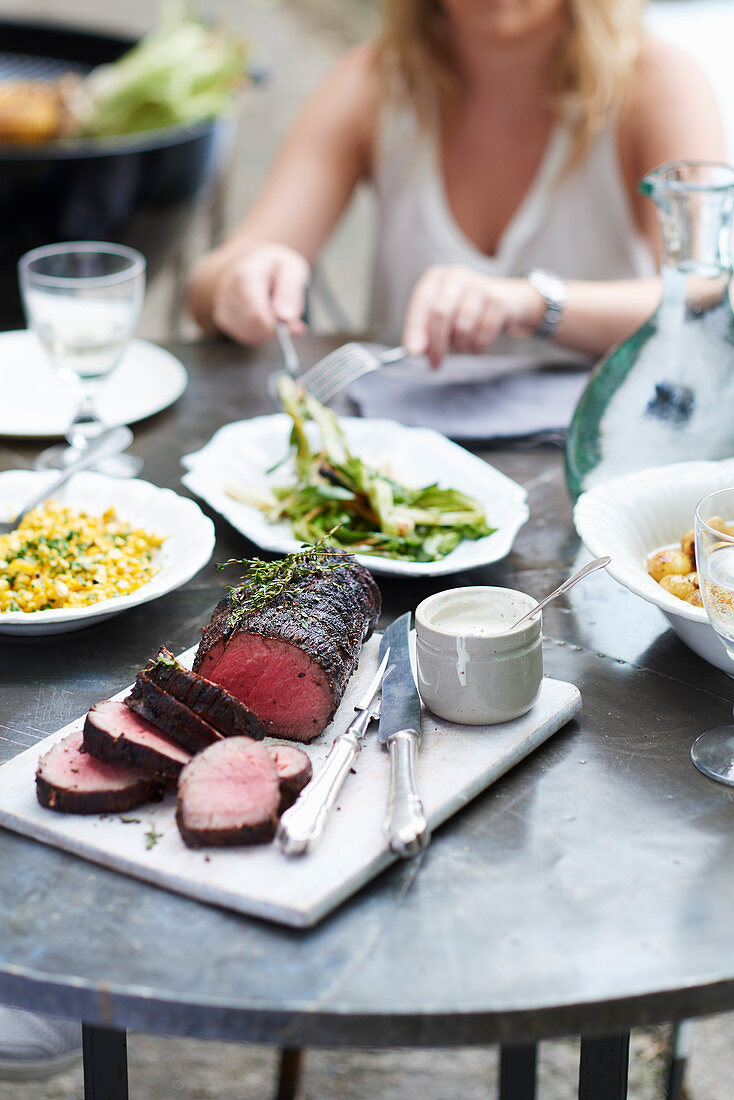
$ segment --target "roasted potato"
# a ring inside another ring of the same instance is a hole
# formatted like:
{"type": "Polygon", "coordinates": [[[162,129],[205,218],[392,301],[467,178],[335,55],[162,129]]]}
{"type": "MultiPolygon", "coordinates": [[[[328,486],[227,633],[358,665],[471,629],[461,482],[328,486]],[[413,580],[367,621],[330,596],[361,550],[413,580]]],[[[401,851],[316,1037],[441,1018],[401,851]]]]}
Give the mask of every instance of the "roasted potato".
{"type": "Polygon", "coordinates": [[[680,574],[666,574],[659,581],[660,587],[671,594],[683,600],[689,600],[698,591],[690,580],[688,576],[680,574]]]}
{"type": "Polygon", "coordinates": [[[691,572],[691,562],[689,556],[679,549],[670,549],[657,552],[648,558],[647,566],[649,575],[660,584],[663,577],[670,575],[686,575],[691,572]]]}
{"type": "Polygon", "coordinates": [[[713,529],[727,535],[732,533],[731,525],[721,517],[715,516],[706,520],[707,525],[713,529]]]}
{"type": "Polygon", "coordinates": [[[694,569],[696,564],[695,557],[695,532],[693,528],[685,533],[681,540],[681,547],[683,551],[689,558],[694,569]]]}

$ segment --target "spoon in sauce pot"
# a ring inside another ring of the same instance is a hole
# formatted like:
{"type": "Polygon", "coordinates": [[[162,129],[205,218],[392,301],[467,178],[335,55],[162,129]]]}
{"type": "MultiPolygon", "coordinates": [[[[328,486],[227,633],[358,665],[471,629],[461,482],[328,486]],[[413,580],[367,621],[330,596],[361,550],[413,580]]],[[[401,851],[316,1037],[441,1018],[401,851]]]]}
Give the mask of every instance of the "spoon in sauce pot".
{"type": "Polygon", "coordinates": [[[512,629],[534,616],[552,601],[569,590],[578,582],[597,570],[607,567],[611,561],[611,556],[604,556],[593,560],[565,581],[528,612],[513,624],[512,629]]]}

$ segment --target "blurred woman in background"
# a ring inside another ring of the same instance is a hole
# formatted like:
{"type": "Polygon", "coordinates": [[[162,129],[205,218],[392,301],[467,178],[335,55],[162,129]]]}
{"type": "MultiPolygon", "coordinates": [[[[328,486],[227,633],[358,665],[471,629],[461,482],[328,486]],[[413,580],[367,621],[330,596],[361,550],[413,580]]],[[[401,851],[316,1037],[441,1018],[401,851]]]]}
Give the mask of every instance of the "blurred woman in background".
{"type": "Polygon", "coordinates": [[[437,364],[448,349],[480,353],[503,335],[539,335],[593,357],[627,335],[651,313],[659,298],[657,221],[653,205],[638,193],[639,179],[654,166],[674,158],[724,159],[724,143],[716,107],[703,75],[688,55],[643,33],[643,0],[384,0],[384,28],[377,42],[352,49],[323,81],[299,116],[255,205],[229,238],[197,264],[190,286],[191,311],[206,331],[221,330],[243,343],[258,344],[272,336],[277,318],[299,333],[310,268],[361,179],[373,181],[379,208],[368,328],[437,364]]]}

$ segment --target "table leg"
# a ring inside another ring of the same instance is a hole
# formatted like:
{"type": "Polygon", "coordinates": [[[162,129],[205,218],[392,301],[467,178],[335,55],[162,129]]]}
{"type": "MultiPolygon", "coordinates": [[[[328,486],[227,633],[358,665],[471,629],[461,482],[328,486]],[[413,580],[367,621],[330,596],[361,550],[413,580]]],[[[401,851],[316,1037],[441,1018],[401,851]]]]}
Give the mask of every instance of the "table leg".
{"type": "Polygon", "coordinates": [[[499,1100],[536,1100],[536,1077],[537,1047],[533,1044],[521,1046],[501,1046],[500,1051],[499,1082],[499,1100]]]}
{"type": "Polygon", "coordinates": [[[281,1051],[278,1086],[275,1100],[295,1100],[300,1074],[302,1055],[302,1050],[298,1048],[283,1048],[281,1051]]]}
{"type": "Polygon", "coordinates": [[[665,1096],[667,1100],[681,1100],[688,1059],[690,1054],[693,1020],[683,1020],[675,1024],[673,1030],[671,1055],[665,1096]]]}
{"type": "Polygon", "coordinates": [[[128,1083],[126,1033],[120,1030],[83,1024],[82,1032],[84,1082],[84,1100],[128,1100],[128,1083]]]}
{"type": "Polygon", "coordinates": [[[599,1039],[581,1039],[581,1045],[578,1100],[626,1100],[627,1094],[629,1055],[629,1032],[620,1035],[610,1036],[599,1039]]]}

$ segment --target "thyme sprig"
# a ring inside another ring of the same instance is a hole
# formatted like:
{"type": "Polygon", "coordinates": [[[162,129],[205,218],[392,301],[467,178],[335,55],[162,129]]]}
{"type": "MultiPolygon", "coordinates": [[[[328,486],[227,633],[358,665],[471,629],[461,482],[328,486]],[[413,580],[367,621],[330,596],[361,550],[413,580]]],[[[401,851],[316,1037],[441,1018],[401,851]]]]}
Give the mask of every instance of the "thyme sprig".
{"type": "Polygon", "coordinates": [[[171,656],[167,656],[160,651],[156,656],[150,659],[146,668],[146,672],[162,666],[167,668],[176,669],[180,667],[178,661],[171,656]]]}
{"type": "Polygon", "coordinates": [[[317,544],[302,544],[301,548],[281,559],[266,561],[258,558],[244,559],[231,559],[217,565],[218,572],[232,565],[244,567],[239,584],[227,587],[232,612],[231,619],[232,625],[236,625],[247,614],[261,609],[275,602],[294,601],[299,584],[302,579],[324,576],[336,570],[356,564],[340,555],[335,558],[333,548],[326,544],[333,531],[329,531],[317,544]]]}

